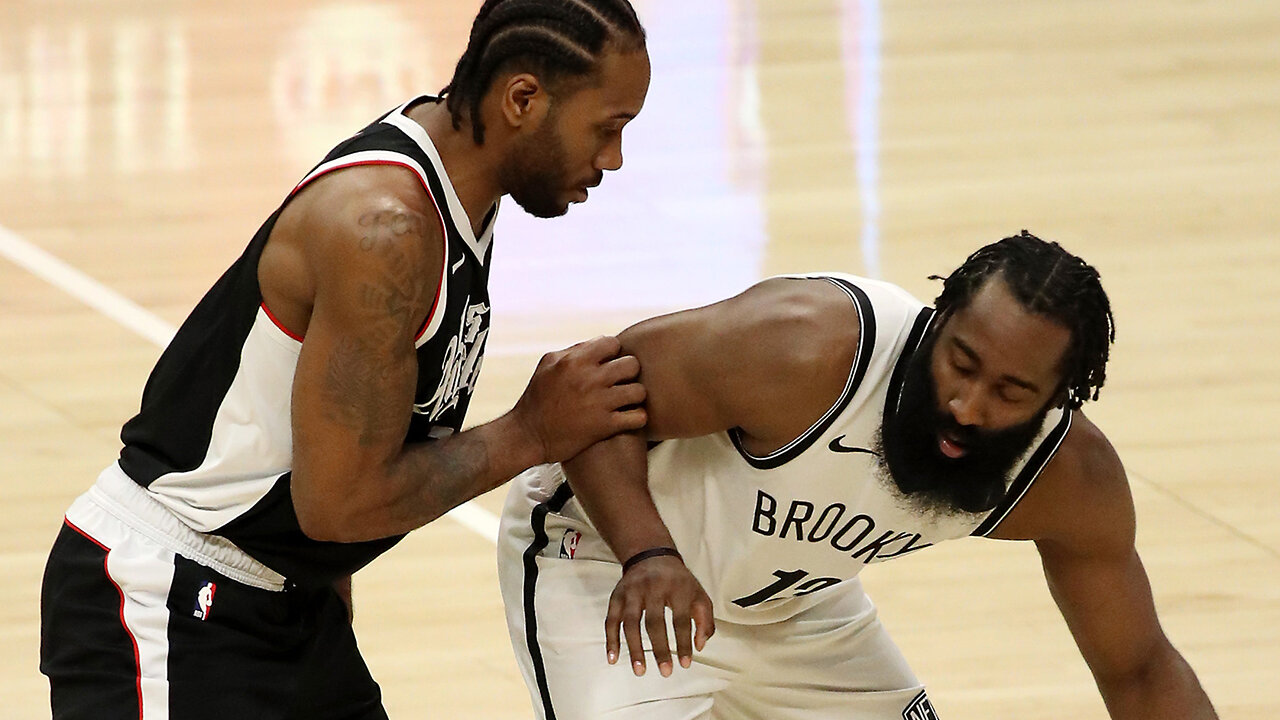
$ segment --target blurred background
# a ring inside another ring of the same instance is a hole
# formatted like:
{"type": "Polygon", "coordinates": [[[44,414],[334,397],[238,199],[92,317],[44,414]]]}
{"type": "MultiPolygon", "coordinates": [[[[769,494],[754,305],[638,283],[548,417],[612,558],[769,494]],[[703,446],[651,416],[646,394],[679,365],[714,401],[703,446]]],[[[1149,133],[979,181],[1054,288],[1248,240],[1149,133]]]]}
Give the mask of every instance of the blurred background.
{"type": "MultiPolygon", "coordinates": [[[[1018,0],[633,0],[648,33],[654,77],[645,110],[624,134],[625,166],[562,220],[534,220],[508,202],[498,223],[492,278],[493,329],[470,420],[483,423],[510,408],[542,353],[662,312],[718,300],[774,273],[836,270],[894,281],[929,301],[939,289],[926,276],[950,271],[977,247],[1025,228],[1067,247],[1098,267],[1113,301],[1119,333],[1102,399],[1088,410],[1126,461],[1138,509],[1139,541],[1167,633],[1192,664],[1224,718],[1269,718],[1280,705],[1280,489],[1280,281],[1280,5],[1272,0],[1133,2],[1018,0]]],[[[7,718],[48,718],[47,683],[37,670],[39,584],[44,558],[66,507],[117,454],[119,426],[135,412],[146,376],[170,333],[289,191],[331,146],[395,105],[448,83],[479,1],[0,0],[0,573],[0,703],[7,718]]],[[[863,573],[864,582],[941,714],[950,720],[1107,717],[1089,674],[1049,597],[1031,545],[966,540],[863,573]]],[[[355,578],[357,632],[393,718],[459,717],[500,720],[532,717],[503,623],[491,539],[502,490],[412,536],[355,578]]]]}

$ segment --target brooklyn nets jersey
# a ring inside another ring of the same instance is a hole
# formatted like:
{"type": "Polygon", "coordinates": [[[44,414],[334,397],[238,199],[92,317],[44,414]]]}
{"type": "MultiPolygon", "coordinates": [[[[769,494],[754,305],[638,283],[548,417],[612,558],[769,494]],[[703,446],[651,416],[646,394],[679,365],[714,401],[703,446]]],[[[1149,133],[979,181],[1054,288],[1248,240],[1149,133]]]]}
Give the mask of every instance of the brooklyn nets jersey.
{"type": "MultiPolygon", "coordinates": [[[[290,495],[292,452],[290,399],[293,378],[302,341],[274,320],[258,285],[258,259],[287,200],[266,220],[244,252],[197,305],[160,358],[145,387],[140,413],[123,427],[121,459],[105,472],[125,474],[195,530],[224,536],[269,567],[297,583],[322,583],[356,570],[396,543],[400,536],[360,544],[315,542],[301,533],[290,495]]],[[[483,232],[477,239],[438,154],[423,128],[404,114],[409,106],[432,98],[419,98],[395,109],[338,146],[297,185],[290,197],[322,175],[352,166],[371,164],[399,165],[415,173],[434,204],[445,238],[445,256],[434,306],[415,339],[419,369],[414,406],[406,443],[441,438],[461,429],[480,366],[491,317],[487,287],[495,205],[487,215],[483,232]]]]}
{"type": "MultiPolygon", "coordinates": [[[[745,451],[735,431],[662,442],[649,452],[649,479],[654,500],[685,561],[712,598],[718,618],[742,624],[770,623],[790,617],[822,599],[814,593],[855,577],[865,565],[903,557],[953,537],[988,534],[1017,503],[1055,453],[1070,424],[1070,413],[1051,409],[1033,445],[1012,469],[1005,498],[992,510],[981,514],[930,512],[902,496],[880,466],[875,450],[883,414],[894,409],[908,360],[923,339],[934,312],[895,285],[850,276],[828,275],[807,280],[831,283],[846,293],[858,311],[860,343],[842,395],[804,434],[769,455],[759,458],[745,451]]],[[[557,467],[522,475],[531,499],[545,498],[546,506],[573,524],[590,525],[577,500],[572,499],[557,467]]],[[[595,540],[591,529],[572,539],[584,550],[595,540]]]]}

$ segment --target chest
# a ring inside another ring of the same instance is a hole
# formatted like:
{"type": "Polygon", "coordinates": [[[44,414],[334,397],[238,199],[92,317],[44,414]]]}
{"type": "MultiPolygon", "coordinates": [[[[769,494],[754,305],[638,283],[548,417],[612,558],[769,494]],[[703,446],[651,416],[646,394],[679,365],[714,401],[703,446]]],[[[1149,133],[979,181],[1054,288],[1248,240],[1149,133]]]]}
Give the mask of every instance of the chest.
{"type": "Polygon", "coordinates": [[[982,521],[978,516],[952,516],[923,511],[898,493],[881,469],[875,449],[875,431],[862,422],[837,423],[801,454],[780,467],[763,470],[752,467],[723,434],[662,446],[650,453],[650,476],[655,498],[679,548],[693,548],[684,558],[728,617],[751,621],[793,611],[812,594],[856,577],[866,566],[908,556],[946,540],[967,535],[982,521]]]}
{"type": "Polygon", "coordinates": [[[445,437],[461,429],[481,368],[486,343],[490,328],[491,310],[488,288],[488,270],[467,254],[460,252],[450,258],[444,269],[444,278],[433,309],[417,342],[418,377],[408,441],[445,437]]]}

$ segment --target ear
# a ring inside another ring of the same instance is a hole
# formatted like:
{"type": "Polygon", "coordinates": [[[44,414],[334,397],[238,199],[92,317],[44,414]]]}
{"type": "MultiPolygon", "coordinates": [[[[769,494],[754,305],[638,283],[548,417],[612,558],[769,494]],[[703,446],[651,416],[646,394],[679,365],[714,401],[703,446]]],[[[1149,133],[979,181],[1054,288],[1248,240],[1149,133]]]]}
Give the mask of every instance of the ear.
{"type": "Polygon", "coordinates": [[[551,99],[545,87],[536,76],[528,73],[516,73],[506,78],[499,101],[501,114],[509,128],[516,129],[527,126],[537,126],[549,110],[551,99]]]}

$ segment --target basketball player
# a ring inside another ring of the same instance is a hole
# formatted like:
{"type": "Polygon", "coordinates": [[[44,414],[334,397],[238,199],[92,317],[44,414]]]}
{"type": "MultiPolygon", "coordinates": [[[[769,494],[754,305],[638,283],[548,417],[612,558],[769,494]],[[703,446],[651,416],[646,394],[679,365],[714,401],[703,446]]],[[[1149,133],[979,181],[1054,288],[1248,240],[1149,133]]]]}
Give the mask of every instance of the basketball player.
{"type": "Polygon", "coordinates": [[[378,690],[357,650],[349,619],[349,576],[410,532],[534,464],[569,458],[597,440],[644,423],[636,359],[619,354],[618,340],[604,337],[544,357],[515,409],[493,421],[462,432],[490,326],[488,279],[497,202],[504,193],[538,217],[558,216],[622,163],[621,132],[645,100],[650,74],[643,29],[627,0],[487,0],[478,12],[467,48],[442,96],[411,99],[339,145],[303,179],[188,318],[160,359],[144,389],[141,412],[124,426],[120,459],[70,509],[50,557],[43,586],[41,670],[50,677],[54,718],[342,718],[386,718],[378,690]]]}
{"type": "Polygon", "coordinates": [[[1036,541],[1049,586],[1114,718],[1211,718],[1215,715],[1194,674],[1160,629],[1145,572],[1134,547],[1135,514],[1121,462],[1104,436],[1078,409],[1102,387],[1113,330],[1110,307],[1095,270],[1057,245],[1024,233],[980,249],[949,277],[932,309],[888,283],[841,275],[774,278],[720,303],[646,321],[620,334],[624,350],[640,358],[650,420],[644,434],[616,435],[565,464],[533,468],[512,483],[500,534],[500,574],[512,640],[539,717],[549,720],[828,719],[922,720],[937,717],[923,687],[884,630],[856,575],[866,565],[912,554],[948,539],[969,535],[1036,541]],[[674,672],[665,611],[669,612],[679,670],[674,672]],[[622,635],[631,661],[618,664],[622,635]],[[647,651],[660,672],[646,674],[647,651]]]}

